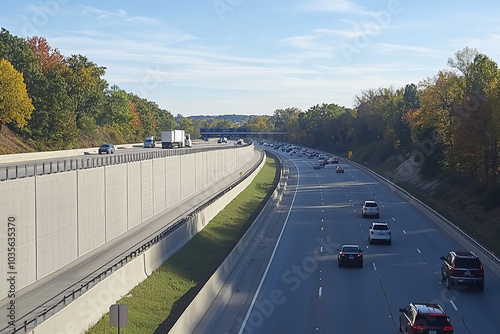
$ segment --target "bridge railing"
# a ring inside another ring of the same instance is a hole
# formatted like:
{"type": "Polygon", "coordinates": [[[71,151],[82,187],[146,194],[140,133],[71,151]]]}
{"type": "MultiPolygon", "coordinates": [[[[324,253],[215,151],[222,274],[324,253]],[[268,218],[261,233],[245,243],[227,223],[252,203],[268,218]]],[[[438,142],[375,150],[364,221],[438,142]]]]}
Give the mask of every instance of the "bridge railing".
{"type": "MultiPolygon", "coordinates": [[[[235,149],[243,146],[234,146],[228,145],[226,146],[220,146],[197,148],[167,149],[142,152],[137,152],[123,153],[119,152],[109,155],[86,155],[79,157],[60,158],[44,162],[29,162],[18,164],[0,166],[0,181],[4,181],[28,177],[72,171],[80,169],[86,169],[133,162],[167,157],[172,156],[189,154],[206,151],[226,149],[235,149]]],[[[252,143],[245,143],[244,147],[251,144],[252,143]]]]}

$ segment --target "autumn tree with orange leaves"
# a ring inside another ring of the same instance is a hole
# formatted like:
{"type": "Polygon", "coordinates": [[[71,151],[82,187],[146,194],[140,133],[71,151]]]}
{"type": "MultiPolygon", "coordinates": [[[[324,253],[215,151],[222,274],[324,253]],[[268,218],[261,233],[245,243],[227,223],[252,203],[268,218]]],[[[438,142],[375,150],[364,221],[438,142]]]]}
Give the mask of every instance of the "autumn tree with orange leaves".
{"type": "Polygon", "coordinates": [[[36,55],[42,67],[42,73],[45,75],[50,72],[57,69],[62,67],[64,58],[60,53],[58,49],[53,49],[47,42],[46,38],[35,36],[27,39],[30,48],[36,55]]]}

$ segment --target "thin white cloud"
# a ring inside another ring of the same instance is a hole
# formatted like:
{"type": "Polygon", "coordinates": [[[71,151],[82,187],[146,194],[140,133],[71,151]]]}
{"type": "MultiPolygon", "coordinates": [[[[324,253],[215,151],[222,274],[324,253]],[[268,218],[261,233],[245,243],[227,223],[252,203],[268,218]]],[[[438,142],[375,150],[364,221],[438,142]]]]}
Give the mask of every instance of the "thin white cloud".
{"type": "Polygon", "coordinates": [[[108,11],[95,8],[87,6],[81,5],[82,10],[80,11],[80,15],[87,16],[93,16],[95,20],[99,20],[108,24],[114,24],[122,22],[135,22],[143,24],[156,25],[160,25],[162,22],[154,18],[147,17],[141,16],[132,16],[128,15],[126,11],[122,9],[118,9],[115,11],[108,11]]]}
{"type": "Polygon", "coordinates": [[[436,50],[432,48],[415,46],[398,44],[382,43],[378,43],[378,48],[380,52],[392,52],[390,53],[397,52],[408,52],[422,54],[435,54],[436,50]]]}
{"type": "Polygon", "coordinates": [[[316,0],[314,1],[308,1],[300,6],[301,9],[308,11],[322,12],[343,13],[347,13],[362,14],[364,15],[369,13],[358,5],[351,1],[343,0],[316,0]]]}

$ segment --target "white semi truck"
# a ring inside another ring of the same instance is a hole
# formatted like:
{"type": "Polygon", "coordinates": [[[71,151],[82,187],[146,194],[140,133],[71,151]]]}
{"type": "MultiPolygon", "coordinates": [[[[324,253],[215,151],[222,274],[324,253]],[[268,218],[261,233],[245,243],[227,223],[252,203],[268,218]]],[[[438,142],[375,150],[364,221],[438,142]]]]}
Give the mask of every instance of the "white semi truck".
{"type": "Polygon", "coordinates": [[[175,148],[190,147],[192,146],[192,142],[189,134],[185,134],[185,130],[171,130],[167,131],[162,131],[162,149],[169,148],[175,148]]]}

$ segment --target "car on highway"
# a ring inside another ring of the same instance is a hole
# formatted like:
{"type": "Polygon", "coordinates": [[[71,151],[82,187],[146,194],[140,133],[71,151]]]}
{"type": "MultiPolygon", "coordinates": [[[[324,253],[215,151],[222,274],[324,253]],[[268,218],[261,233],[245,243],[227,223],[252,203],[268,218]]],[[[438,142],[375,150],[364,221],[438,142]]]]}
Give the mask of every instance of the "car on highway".
{"type": "Polygon", "coordinates": [[[371,217],[379,218],[380,217],[379,212],[379,206],[376,201],[368,200],[366,201],[364,201],[362,208],[362,217],[364,218],[368,216],[373,216],[371,217]]]}
{"type": "Polygon", "coordinates": [[[334,164],[338,164],[339,162],[339,158],[337,157],[334,157],[330,158],[330,163],[334,164]]]}
{"type": "Polygon", "coordinates": [[[370,244],[372,244],[376,241],[381,241],[391,245],[392,241],[391,236],[391,231],[387,223],[383,222],[372,222],[370,227],[369,228],[369,234],[368,239],[370,244]]]}
{"type": "Polygon", "coordinates": [[[450,322],[449,318],[442,307],[438,304],[426,303],[409,303],[405,308],[399,309],[400,314],[399,319],[399,331],[405,334],[453,334],[453,327],[450,322]]]}
{"type": "Polygon", "coordinates": [[[323,166],[318,163],[314,163],[312,167],[316,170],[317,169],[321,169],[323,166]]]}
{"type": "Polygon", "coordinates": [[[336,173],[344,173],[344,171],[345,171],[343,166],[337,166],[336,169],[336,173]]]}
{"type": "Polygon", "coordinates": [[[479,258],[473,252],[457,251],[450,251],[446,257],[441,257],[442,262],[441,275],[442,280],[446,282],[446,286],[448,289],[459,286],[468,287],[476,287],[480,290],[484,290],[484,268],[479,258]]]}
{"type": "Polygon", "coordinates": [[[115,148],[113,144],[105,143],[100,146],[98,150],[98,154],[103,154],[103,153],[107,154],[111,154],[115,153],[115,148]]]}
{"type": "Polygon", "coordinates": [[[352,266],[363,267],[363,257],[362,250],[359,245],[353,244],[344,244],[338,250],[338,254],[337,258],[339,267],[348,266],[352,266]]]}

